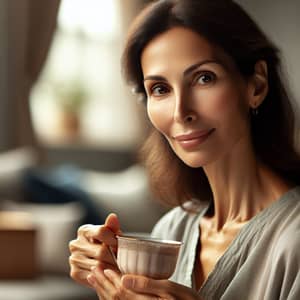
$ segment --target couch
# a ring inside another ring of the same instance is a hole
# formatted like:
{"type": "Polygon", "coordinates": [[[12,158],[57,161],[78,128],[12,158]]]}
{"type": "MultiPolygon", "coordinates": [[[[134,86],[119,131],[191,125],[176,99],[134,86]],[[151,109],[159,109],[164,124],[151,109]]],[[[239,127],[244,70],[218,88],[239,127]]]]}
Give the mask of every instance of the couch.
{"type": "MultiPolygon", "coordinates": [[[[84,221],[85,213],[78,201],[62,203],[34,203],[26,201],[23,196],[22,182],[25,172],[37,166],[33,149],[24,148],[0,154],[0,210],[24,211],[29,213],[32,217],[32,221],[38,232],[36,241],[38,272],[37,276],[31,279],[17,280],[0,280],[0,300],[77,300],[90,300],[97,299],[93,291],[74,283],[68,276],[69,269],[68,262],[68,242],[75,237],[77,228],[84,221]]],[[[148,188],[147,179],[143,168],[138,165],[134,165],[124,170],[109,173],[89,170],[80,170],[80,176],[79,185],[81,190],[92,199],[94,207],[99,211],[99,216],[104,213],[114,212],[118,214],[121,222],[123,231],[148,234],[155,223],[167,210],[155,202],[148,188]]]]}

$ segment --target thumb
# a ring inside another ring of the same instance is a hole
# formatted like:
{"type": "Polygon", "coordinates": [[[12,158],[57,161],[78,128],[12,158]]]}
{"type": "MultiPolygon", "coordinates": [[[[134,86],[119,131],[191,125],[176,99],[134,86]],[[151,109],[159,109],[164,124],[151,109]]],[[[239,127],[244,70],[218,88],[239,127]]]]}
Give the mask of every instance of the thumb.
{"type": "Polygon", "coordinates": [[[120,227],[120,223],[118,218],[116,214],[114,213],[110,213],[112,214],[109,214],[105,221],[105,223],[104,225],[108,227],[112,232],[116,234],[120,234],[122,233],[120,227]]]}

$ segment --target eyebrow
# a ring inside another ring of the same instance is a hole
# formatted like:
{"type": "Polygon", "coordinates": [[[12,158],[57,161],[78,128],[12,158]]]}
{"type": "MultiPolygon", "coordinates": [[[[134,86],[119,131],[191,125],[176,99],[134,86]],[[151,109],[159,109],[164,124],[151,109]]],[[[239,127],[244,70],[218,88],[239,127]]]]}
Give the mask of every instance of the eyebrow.
{"type": "MultiPolygon", "coordinates": [[[[214,59],[208,59],[210,60],[206,60],[198,62],[190,66],[185,70],[184,69],[183,75],[186,76],[202,65],[211,63],[218,64],[222,66],[224,65],[218,60],[214,59]]],[[[149,80],[159,80],[166,81],[166,78],[162,76],[158,75],[149,75],[144,78],[144,81],[149,80]]]]}

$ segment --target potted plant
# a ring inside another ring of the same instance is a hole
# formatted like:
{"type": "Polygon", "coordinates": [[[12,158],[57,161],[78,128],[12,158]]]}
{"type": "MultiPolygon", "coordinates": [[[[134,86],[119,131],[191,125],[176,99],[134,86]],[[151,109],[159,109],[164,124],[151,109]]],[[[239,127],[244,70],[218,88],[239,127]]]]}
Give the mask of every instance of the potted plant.
{"type": "Polygon", "coordinates": [[[62,129],[67,136],[72,138],[77,137],[80,132],[80,113],[83,106],[87,100],[87,93],[85,88],[80,81],[73,81],[66,84],[57,84],[55,88],[56,90],[55,92],[57,96],[57,101],[60,108],[61,112],[60,124],[62,129]]]}

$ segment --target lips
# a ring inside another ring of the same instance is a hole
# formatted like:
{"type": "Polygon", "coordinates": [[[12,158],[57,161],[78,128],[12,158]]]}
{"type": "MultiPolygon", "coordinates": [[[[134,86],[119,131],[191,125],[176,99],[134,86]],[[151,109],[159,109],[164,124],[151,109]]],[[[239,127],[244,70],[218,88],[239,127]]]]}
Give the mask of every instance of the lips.
{"type": "Polygon", "coordinates": [[[178,135],[174,136],[174,138],[182,147],[186,149],[190,149],[195,147],[203,143],[215,130],[215,128],[211,128],[213,129],[198,131],[194,131],[186,134],[178,135]]]}
{"type": "Polygon", "coordinates": [[[202,131],[195,131],[187,134],[177,135],[173,137],[177,140],[177,141],[182,142],[191,140],[200,138],[205,136],[209,134],[216,129],[214,129],[213,127],[213,129],[202,131]]]}

